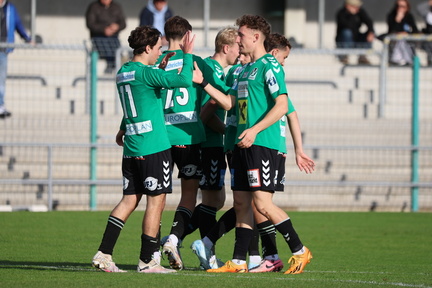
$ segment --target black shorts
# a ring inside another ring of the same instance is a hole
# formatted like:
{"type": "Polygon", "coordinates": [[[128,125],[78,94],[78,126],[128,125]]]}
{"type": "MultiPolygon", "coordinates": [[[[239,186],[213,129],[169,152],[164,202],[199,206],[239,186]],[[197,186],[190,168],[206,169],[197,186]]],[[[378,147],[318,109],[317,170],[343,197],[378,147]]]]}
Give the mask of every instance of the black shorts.
{"type": "Polygon", "coordinates": [[[277,155],[277,159],[278,163],[276,167],[275,176],[275,191],[284,191],[285,175],[285,167],[286,157],[286,153],[278,152],[277,155]]]}
{"type": "Polygon", "coordinates": [[[179,171],[178,178],[191,179],[202,179],[201,155],[201,151],[200,144],[194,144],[192,145],[172,145],[171,149],[173,164],[175,163],[179,171]]]}
{"type": "Polygon", "coordinates": [[[279,166],[277,155],[278,151],[276,150],[260,146],[252,145],[251,147],[244,149],[236,146],[233,152],[232,160],[232,164],[234,171],[234,181],[233,190],[238,191],[265,191],[274,192],[276,189],[275,181],[276,177],[276,170],[279,166]]]}
{"type": "Polygon", "coordinates": [[[221,190],[224,185],[224,181],[226,169],[225,155],[223,147],[208,147],[204,148],[201,148],[202,172],[203,173],[202,178],[200,182],[200,188],[204,190],[221,190]]]}
{"type": "Polygon", "coordinates": [[[172,162],[170,149],[144,156],[137,157],[123,156],[122,166],[123,180],[123,194],[126,195],[142,194],[151,195],[159,195],[165,193],[172,193],[172,162]]]}

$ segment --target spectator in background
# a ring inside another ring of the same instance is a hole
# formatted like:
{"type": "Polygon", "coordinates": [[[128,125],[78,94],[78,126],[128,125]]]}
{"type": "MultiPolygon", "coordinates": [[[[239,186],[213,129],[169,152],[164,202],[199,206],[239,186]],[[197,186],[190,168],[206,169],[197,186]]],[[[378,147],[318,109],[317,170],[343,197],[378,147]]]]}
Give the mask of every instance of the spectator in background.
{"type": "MultiPolygon", "coordinates": [[[[27,33],[20,19],[18,12],[13,4],[6,0],[0,0],[0,43],[14,43],[15,30],[27,43],[31,41],[30,37],[27,33]]],[[[3,118],[11,116],[10,112],[6,110],[4,100],[5,91],[7,74],[7,59],[8,53],[12,52],[13,48],[6,48],[0,47],[0,118],[3,118]]]]}
{"type": "Polygon", "coordinates": [[[160,31],[162,35],[162,44],[167,45],[168,43],[165,36],[164,27],[166,21],[173,16],[173,12],[168,6],[167,0],[149,0],[148,3],[142,10],[139,17],[140,21],[140,26],[147,25],[152,26],[160,31]]]}
{"type": "Polygon", "coordinates": [[[119,4],[110,0],[98,0],[89,4],[86,14],[86,23],[87,27],[90,31],[90,37],[95,48],[99,53],[100,58],[106,60],[107,65],[105,71],[105,73],[109,74],[113,72],[115,68],[115,56],[116,51],[120,46],[120,42],[118,38],[119,32],[126,28],[125,16],[121,7],[119,4]]]}
{"type": "MultiPolygon", "coordinates": [[[[365,10],[361,7],[363,3],[361,0],[345,0],[344,7],[339,10],[336,15],[337,29],[336,42],[337,48],[362,48],[369,49],[372,47],[372,43],[375,37],[373,22],[365,10]],[[359,31],[363,24],[367,26],[367,31],[363,33],[359,31]]],[[[370,65],[369,61],[364,55],[360,55],[358,59],[358,64],[370,65]]],[[[346,64],[348,63],[348,55],[340,55],[339,59],[341,63],[346,64]]]]}
{"type": "MultiPolygon", "coordinates": [[[[422,30],[423,33],[428,34],[432,34],[432,0],[431,0],[420,3],[417,7],[417,10],[419,14],[423,18],[425,22],[425,26],[422,30]]],[[[422,48],[426,51],[427,55],[427,60],[428,66],[432,66],[432,42],[426,42],[426,41],[422,43],[422,48]]]]}
{"type": "MultiPolygon", "coordinates": [[[[418,29],[416,25],[415,20],[413,16],[410,12],[410,4],[408,0],[397,0],[394,6],[387,16],[388,34],[405,35],[414,33],[418,33],[418,29]]],[[[392,40],[389,47],[390,51],[389,59],[391,64],[400,65],[408,65],[412,64],[412,60],[415,53],[414,44],[402,39],[400,40],[392,40]]]]}

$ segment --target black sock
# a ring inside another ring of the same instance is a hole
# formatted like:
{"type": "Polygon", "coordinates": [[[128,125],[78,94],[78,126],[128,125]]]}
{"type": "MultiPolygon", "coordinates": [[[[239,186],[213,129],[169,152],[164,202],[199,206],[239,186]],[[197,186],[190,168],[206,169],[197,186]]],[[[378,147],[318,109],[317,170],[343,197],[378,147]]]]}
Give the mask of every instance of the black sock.
{"type": "Polygon", "coordinates": [[[236,227],[235,232],[235,244],[233,256],[233,259],[243,260],[246,261],[246,259],[250,242],[252,237],[253,237],[253,230],[248,228],[236,227]]]}
{"type": "Polygon", "coordinates": [[[280,223],[275,225],[275,227],[283,236],[286,242],[287,242],[292,253],[294,253],[302,249],[303,245],[300,240],[294,228],[290,219],[288,217],[288,219],[280,223]]]}
{"type": "Polygon", "coordinates": [[[178,206],[176,211],[174,217],[173,223],[170,234],[173,234],[179,238],[177,239],[181,239],[181,237],[184,233],[187,226],[189,225],[192,214],[192,213],[188,208],[178,206]]]}
{"type": "Polygon", "coordinates": [[[234,208],[231,208],[223,214],[217,222],[207,234],[206,236],[211,240],[213,244],[217,244],[215,243],[225,234],[235,228],[236,220],[236,216],[234,208]]]}
{"type": "Polygon", "coordinates": [[[106,226],[105,232],[104,232],[102,240],[98,250],[105,254],[109,254],[112,255],[114,248],[114,247],[122,229],[124,228],[125,222],[124,222],[120,219],[110,215],[106,226]]]}
{"type": "Polygon", "coordinates": [[[271,255],[278,254],[276,242],[276,231],[275,227],[271,221],[268,220],[261,223],[257,224],[257,228],[258,228],[262,243],[262,249],[263,257],[271,255]]]}
{"type": "Polygon", "coordinates": [[[141,243],[140,260],[147,264],[148,263],[152,260],[153,254],[155,251],[159,250],[160,243],[160,239],[148,236],[149,235],[142,234],[141,237],[141,243]]]}
{"type": "Polygon", "coordinates": [[[259,248],[259,233],[257,228],[254,224],[253,235],[253,237],[251,238],[248,250],[249,254],[249,256],[258,256],[260,255],[259,248]]]}
{"type": "Polygon", "coordinates": [[[199,227],[201,238],[204,238],[211,229],[216,223],[216,214],[217,210],[216,207],[213,207],[206,205],[201,204],[200,210],[199,213],[199,227]]]}
{"type": "Polygon", "coordinates": [[[196,206],[192,214],[189,224],[185,229],[184,233],[183,234],[180,238],[182,240],[188,235],[193,233],[199,226],[199,220],[200,208],[202,204],[200,204],[196,206]]]}

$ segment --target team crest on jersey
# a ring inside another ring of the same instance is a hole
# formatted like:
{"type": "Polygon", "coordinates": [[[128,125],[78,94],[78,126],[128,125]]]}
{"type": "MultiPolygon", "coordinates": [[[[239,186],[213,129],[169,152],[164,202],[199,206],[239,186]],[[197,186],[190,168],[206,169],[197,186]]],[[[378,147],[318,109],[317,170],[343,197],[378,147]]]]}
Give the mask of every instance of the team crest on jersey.
{"type": "Polygon", "coordinates": [[[147,177],[144,181],[144,185],[145,189],[149,190],[150,191],[155,191],[157,189],[161,189],[161,185],[158,185],[158,179],[157,179],[153,177],[147,177]]]}
{"type": "Polygon", "coordinates": [[[256,76],[257,76],[258,68],[255,67],[250,74],[248,78],[250,80],[255,80],[256,76]]]}
{"type": "Polygon", "coordinates": [[[243,76],[242,74],[241,78],[246,78],[248,74],[248,73],[247,69],[245,72],[244,70],[243,76]]]}
{"type": "Polygon", "coordinates": [[[261,182],[259,173],[259,169],[252,169],[247,171],[248,177],[249,186],[252,187],[259,187],[261,186],[261,182]]]}

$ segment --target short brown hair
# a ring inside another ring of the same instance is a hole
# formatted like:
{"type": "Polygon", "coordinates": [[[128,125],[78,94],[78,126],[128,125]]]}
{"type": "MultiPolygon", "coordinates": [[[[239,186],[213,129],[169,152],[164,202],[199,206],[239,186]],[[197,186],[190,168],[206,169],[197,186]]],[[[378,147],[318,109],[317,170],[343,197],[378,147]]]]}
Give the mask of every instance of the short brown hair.
{"type": "Polygon", "coordinates": [[[192,30],[192,27],[188,21],[184,18],[180,16],[173,16],[167,20],[164,27],[165,33],[167,40],[180,40],[187,32],[192,30]]]}
{"type": "Polygon", "coordinates": [[[284,35],[277,33],[271,33],[269,37],[265,39],[264,45],[267,52],[269,52],[274,49],[285,49],[287,46],[290,50],[292,46],[289,41],[284,35]]]}
{"type": "Polygon", "coordinates": [[[147,26],[140,26],[131,31],[130,35],[128,39],[129,46],[133,49],[133,54],[135,55],[142,54],[145,50],[147,45],[153,48],[157,43],[161,35],[160,31],[155,28],[145,25],[147,26]]]}
{"type": "Polygon", "coordinates": [[[236,20],[236,25],[239,27],[246,26],[251,29],[257,30],[263,33],[264,37],[268,38],[271,32],[271,26],[267,20],[263,17],[259,15],[249,15],[247,14],[242,16],[236,20]]]}

